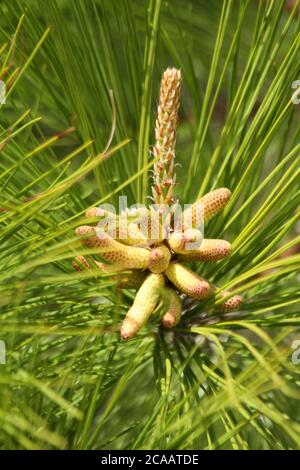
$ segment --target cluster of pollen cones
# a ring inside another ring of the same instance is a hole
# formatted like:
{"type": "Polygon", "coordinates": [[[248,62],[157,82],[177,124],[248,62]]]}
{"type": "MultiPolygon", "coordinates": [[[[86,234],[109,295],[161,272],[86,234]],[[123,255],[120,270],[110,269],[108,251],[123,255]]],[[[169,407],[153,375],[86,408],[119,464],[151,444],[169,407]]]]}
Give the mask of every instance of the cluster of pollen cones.
{"type": "MultiPolygon", "coordinates": [[[[227,188],[220,188],[210,192],[191,205],[183,214],[183,220],[190,220],[189,227],[181,226],[180,231],[171,225],[167,236],[163,229],[159,231],[160,236],[152,240],[137,224],[133,224],[134,236],[120,237],[117,226],[116,237],[111,237],[107,231],[99,229],[98,223],[101,217],[107,215],[95,208],[88,209],[86,217],[92,219],[92,225],[81,226],[76,229],[76,234],[81,238],[84,245],[100,256],[101,260],[89,262],[82,256],[78,256],[72,264],[77,271],[90,270],[99,275],[105,274],[113,277],[121,289],[136,289],[136,295],[133,304],[127,313],[121,327],[121,337],[126,340],[135,336],[159,306],[162,313],[161,321],[164,327],[169,328],[175,327],[181,319],[182,307],[181,292],[194,299],[201,300],[213,295],[217,288],[185,265],[193,261],[199,262],[218,261],[231,255],[231,245],[224,239],[203,239],[191,249],[191,244],[200,238],[196,223],[197,214],[201,213],[204,224],[221,211],[229,201],[231,193],[227,188]]],[[[155,205],[166,204],[170,206],[174,204],[175,168],[175,151],[177,120],[181,83],[181,71],[169,67],[162,76],[155,134],[156,142],[153,151],[155,159],[152,193],[155,205]]],[[[237,295],[231,297],[227,291],[222,293],[225,301],[217,308],[224,312],[237,309],[241,303],[241,297],[237,295]]]]}

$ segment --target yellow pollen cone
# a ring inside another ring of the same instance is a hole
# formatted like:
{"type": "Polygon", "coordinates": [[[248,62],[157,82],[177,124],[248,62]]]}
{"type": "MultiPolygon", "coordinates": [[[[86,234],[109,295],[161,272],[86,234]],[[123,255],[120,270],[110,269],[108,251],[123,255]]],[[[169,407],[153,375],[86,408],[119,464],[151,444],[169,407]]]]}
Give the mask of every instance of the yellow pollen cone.
{"type": "Polygon", "coordinates": [[[210,294],[210,286],[208,282],[204,279],[185,266],[184,266],[179,263],[173,262],[169,266],[165,272],[166,275],[170,281],[174,284],[176,288],[180,290],[189,296],[193,298],[202,299],[206,297],[210,294]]]}
{"type": "Polygon", "coordinates": [[[179,322],[181,317],[182,311],[182,304],[180,296],[174,290],[169,288],[165,288],[165,292],[167,297],[168,303],[167,311],[163,316],[161,321],[165,328],[171,328],[176,326],[179,322]]]}
{"type": "Polygon", "coordinates": [[[201,215],[203,218],[203,222],[206,223],[223,209],[229,201],[231,194],[230,190],[226,188],[220,188],[206,194],[185,211],[183,215],[185,221],[189,221],[192,225],[193,228],[200,228],[196,226],[201,222],[201,215]]]}
{"type": "Polygon", "coordinates": [[[90,248],[96,248],[102,258],[120,267],[131,269],[144,269],[148,266],[150,258],[150,251],[144,248],[128,246],[121,243],[113,239],[107,234],[104,232],[97,232],[96,228],[89,226],[83,226],[76,229],[76,234],[82,237],[85,245],[90,248]]]}
{"type": "Polygon", "coordinates": [[[174,252],[179,253],[186,251],[184,250],[191,251],[187,248],[192,247],[195,249],[201,246],[203,241],[203,237],[200,231],[196,229],[191,228],[183,232],[176,232],[172,233],[168,241],[169,246],[174,252]]]}
{"type": "Polygon", "coordinates": [[[183,250],[180,252],[179,261],[183,262],[202,261],[204,262],[209,261],[215,261],[220,260],[227,257],[231,254],[231,247],[230,243],[225,240],[219,239],[204,239],[202,243],[200,248],[196,250],[183,250]]]}
{"type": "MultiPolygon", "coordinates": [[[[223,312],[227,312],[237,310],[240,306],[242,302],[242,297],[239,295],[235,295],[230,298],[229,298],[223,303],[218,306],[218,310],[222,311],[223,312]]],[[[230,293],[226,292],[223,292],[222,296],[224,297],[228,295],[230,293]]]]}
{"type": "Polygon", "coordinates": [[[122,339],[127,340],[135,336],[140,329],[144,326],[151,314],[155,308],[159,298],[160,289],[164,286],[164,275],[152,273],[147,276],[144,282],[136,294],[133,304],[127,313],[125,318],[121,327],[121,335],[122,339]]]}
{"type": "Polygon", "coordinates": [[[160,273],[164,272],[167,268],[170,262],[171,258],[171,253],[169,249],[164,245],[160,245],[151,249],[149,262],[148,267],[153,273],[160,273]]]}

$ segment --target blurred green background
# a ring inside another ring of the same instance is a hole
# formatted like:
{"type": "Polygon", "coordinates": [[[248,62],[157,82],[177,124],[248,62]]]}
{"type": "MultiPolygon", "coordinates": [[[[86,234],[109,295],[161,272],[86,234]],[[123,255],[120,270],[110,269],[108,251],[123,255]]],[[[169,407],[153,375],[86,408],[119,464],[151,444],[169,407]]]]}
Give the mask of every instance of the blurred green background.
{"type": "Polygon", "coordinates": [[[6,364],[0,364],[0,446],[4,449],[74,448],[78,449],[135,448],[172,449],[299,449],[299,365],[291,363],[293,341],[299,338],[299,167],[299,107],[291,102],[293,80],[300,79],[299,2],[242,0],[170,0],[63,0],[0,1],[0,77],[7,85],[7,102],[0,107],[1,234],[0,273],[0,339],[6,343],[6,364]],[[208,228],[209,236],[229,239],[234,245],[233,255],[224,262],[193,266],[200,274],[245,296],[242,308],[237,314],[221,317],[211,301],[185,307],[188,314],[174,331],[166,333],[154,322],[129,343],[119,341],[119,325],[134,296],[132,290],[122,294],[108,278],[94,280],[90,275],[73,273],[71,259],[82,252],[74,236],[74,228],[82,223],[85,208],[103,202],[116,202],[119,195],[127,195],[129,203],[149,201],[151,179],[149,169],[161,73],[169,66],[183,70],[183,95],[181,100],[177,152],[177,195],[185,204],[215,187],[226,186],[234,192],[230,206],[208,228]],[[104,152],[112,132],[109,150],[104,152]]]}

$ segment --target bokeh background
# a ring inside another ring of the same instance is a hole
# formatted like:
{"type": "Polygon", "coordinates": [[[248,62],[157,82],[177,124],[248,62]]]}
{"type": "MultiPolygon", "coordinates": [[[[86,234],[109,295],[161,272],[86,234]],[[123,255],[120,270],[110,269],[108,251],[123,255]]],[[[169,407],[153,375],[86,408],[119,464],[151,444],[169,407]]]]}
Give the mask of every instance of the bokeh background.
{"type": "Polygon", "coordinates": [[[0,338],[6,345],[6,364],[0,364],[0,448],[5,449],[125,449],[295,449],[300,447],[299,372],[295,343],[300,338],[299,325],[299,130],[299,106],[292,101],[293,81],[300,79],[299,2],[246,0],[171,0],[52,0],[0,1],[0,78],[7,86],[7,102],[0,107],[1,246],[0,255],[0,338]],[[193,268],[215,282],[245,296],[239,313],[221,316],[212,301],[186,305],[186,317],[172,333],[158,327],[157,318],[132,341],[126,344],[119,339],[119,325],[134,296],[134,291],[120,292],[111,280],[73,272],[71,262],[81,249],[74,235],[74,228],[83,222],[85,208],[104,202],[116,203],[119,195],[127,195],[129,204],[148,201],[155,116],[161,74],[168,65],[180,68],[184,76],[177,147],[177,195],[185,204],[215,187],[227,186],[234,192],[229,207],[207,228],[210,237],[228,238],[235,248],[229,260],[193,268]]]}

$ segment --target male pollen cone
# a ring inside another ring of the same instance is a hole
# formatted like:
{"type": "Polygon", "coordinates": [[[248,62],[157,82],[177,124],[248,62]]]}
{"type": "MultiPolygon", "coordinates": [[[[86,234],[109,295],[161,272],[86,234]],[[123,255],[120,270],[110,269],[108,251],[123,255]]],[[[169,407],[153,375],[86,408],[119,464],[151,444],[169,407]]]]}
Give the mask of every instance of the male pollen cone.
{"type": "Polygon", "coordinates": [[[210,220],[222,210],[226,205],[229,201],[231,196],[231,191],[226,188],[220,188],[215,190],[208,193],[198,200],[190,207],[184,211],[183,218],[187,221],[191,221],[193,227],[197,229],[196,225],[201,221],[200,217],[203,217],[204,224],[210,220]]]}
{"type": "Polygon", "coordinates": [[[176,326],[179,322],[181,317],[182,311],[182,302],[180,297],[175,290],[169,288],[165,288],[165,292],[168,298],[168,306],[166,311],[162,318],[162,323],[165,328],[171,328],[176,326]]]}
{"type": "Polygon", "coordinates": [[[127,340],[135,336],[138,331],[144,326],[155,308],[159,299],[160,290],[164,285],[164,276],[161,274],[150,273],[146,278],[139,290],[137,292],[133,304],[127,313],[121,327],[121,335],[122,339],[127,340]]]}
{"type": "Polygon", "coordinates": [[[176,288],[180,290],[190,297],[198,299],[202,299],[208,296],[211,292],[209,283],[204,279],[195,273],[190,269],[188,267],[184,266],[179,263],[173,262],[169,266],[165,272],[166,275],[170,281],[174,284],[176,288]]]}
{"type": "Polygon", "coordinates": [[[225,240],[219,239],[204,239],[201,245],[201,247],[196,250],[183,250],[178,253],[180,253],[179,260],[184,262],[201,261],[205,262],[210,261],[215,261],[223,259],[227,257],[231,254],[231,244],[225,240]]]}
{"type": "MultiPolygon", "coordinates": [[[[225,302],[218,306],[218,310],[222,312],[227,312],[235,310],[237,310],[240,306],[242,302],[242,296],[238,295],[235,295],[233,296],[225,301],[225,302]]],[[[223,294],[223,298],[224,297],[228,295],[228,292],[224,292],[223,294]]]]}
{"type": "Polygon", "coordinates": [[[153,273],[160,273],[164,272],[167,268],[170,262],[171,258],[171,253],[169,249],[164,245],[160,245],[152,249],[150,253],[150,258],[149,262],[148,267],[153,273]]]}
{"type": "Polygon", "coordinates": [[[102,258],[119,267],[123,266],[128,269],[145,269],[148,265],[150,257],[150,251],[144,248],[124,245],[110,237],[107,233],[97,231],[96,227],[86,226],[81,226],[76,229],[76,234],[83,238],[83,243],[90,248],[96,248],[102,258]]]}

